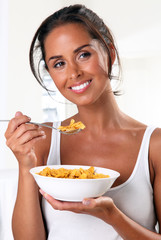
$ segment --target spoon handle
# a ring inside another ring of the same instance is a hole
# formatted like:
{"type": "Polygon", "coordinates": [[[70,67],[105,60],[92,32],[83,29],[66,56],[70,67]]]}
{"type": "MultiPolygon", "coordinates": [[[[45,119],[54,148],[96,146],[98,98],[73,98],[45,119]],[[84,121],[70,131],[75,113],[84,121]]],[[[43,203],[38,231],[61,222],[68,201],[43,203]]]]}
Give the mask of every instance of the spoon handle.
{"type": "Polygon", "coordinates": [[[46,127],[48,128],[55,129],[55,130],[60,131],[58,129],[52,126],[46,124],[34,122],[27,122],[27,124],[33,124],[46,127]]]}
{"type": "MultiPolygon", "coordinates": [[[[60,131],[58,129],[52,126],[50,126],[46,124],[34,122],[26,122],[26,124],[33,124],[46,127],[49,128],[54,129],[58,131],[60,131]]],[[[8,122],[11,120],[0,120],[0,122],[8,122]]]]}

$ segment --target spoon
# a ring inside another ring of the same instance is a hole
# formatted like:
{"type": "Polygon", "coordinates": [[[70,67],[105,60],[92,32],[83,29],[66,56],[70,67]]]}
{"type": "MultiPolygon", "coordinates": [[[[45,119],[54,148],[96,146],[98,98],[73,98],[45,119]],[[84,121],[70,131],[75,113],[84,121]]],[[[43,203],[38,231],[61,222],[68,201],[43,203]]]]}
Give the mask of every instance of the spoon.
{"type": "MultiPolygon", "coordinates": [[[[52,126],[50,126],[46,124],[34,122],[26,122],[26,124],[35,124],[36,125],[45,127],[53,129],[63,134],[65,134],[69,135],[79,133],[82,129],[79,128],[74,130],[70,130],[62,131],[52,126]]],[[[11,120],[0,120],[0,122],[8,122],[11,120]]]]}

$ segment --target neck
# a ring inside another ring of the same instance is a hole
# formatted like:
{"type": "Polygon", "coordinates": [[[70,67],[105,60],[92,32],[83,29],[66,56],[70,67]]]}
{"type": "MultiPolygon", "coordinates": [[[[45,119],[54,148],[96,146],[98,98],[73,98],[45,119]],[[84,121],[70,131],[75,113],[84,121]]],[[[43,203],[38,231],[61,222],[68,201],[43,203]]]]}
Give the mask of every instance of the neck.
{"type": "Polygon", "coordinates": [[[112,92],[106,92],[98,101],[93,104],[86,106],[78,106],[78,119],[79,119],[87,126],[89,130],[94,128],[96,132],[97,131],[101,132],[105,129],[110,128],[119,127],[121,123],[121,119],[123,118],[123,115],[119,108],[117,104],[114,96],[112,92]]]}

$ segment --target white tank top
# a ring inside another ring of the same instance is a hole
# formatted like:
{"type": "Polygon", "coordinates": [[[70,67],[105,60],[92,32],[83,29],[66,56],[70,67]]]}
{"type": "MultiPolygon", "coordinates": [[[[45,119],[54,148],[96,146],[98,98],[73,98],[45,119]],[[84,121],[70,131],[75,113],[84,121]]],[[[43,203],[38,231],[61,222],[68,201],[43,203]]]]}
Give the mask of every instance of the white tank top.
{"type": "MultiPolygon", "coordinates": [[[[111,197],[118,208],[129,217],[141,225],[150,230],[155,232],[156,220],[155,212],[153,204],[153,190],[150,181],[149,167],[148,160],[149,145],[150,137],[155,128],[156,127],[147,127],[143,137],[138,156],[135,166],[131,175],[126,182],[118,186],[112,188],[104,195],[111,197]]],[[[64,211],[54,210],[43,197],[42,205],[44,216],[46,221],[48,233],[48,240],[71,240],[75,239],[80,240],[99,240],[97,239],[106,240],[123,240],[114,229],[109,225],[102,220],[92,216],[84,214],[80,214],[74,213],[68,211],[64,211]]],[[[61,164],[60,157],[60,133],[53,130],[52,132],[51,145],[47,163],[49,165],[57,165],[61,164]]],[[[58,122],[53,124],[56,127],[60,126],[60,122],[58,122]]]]}

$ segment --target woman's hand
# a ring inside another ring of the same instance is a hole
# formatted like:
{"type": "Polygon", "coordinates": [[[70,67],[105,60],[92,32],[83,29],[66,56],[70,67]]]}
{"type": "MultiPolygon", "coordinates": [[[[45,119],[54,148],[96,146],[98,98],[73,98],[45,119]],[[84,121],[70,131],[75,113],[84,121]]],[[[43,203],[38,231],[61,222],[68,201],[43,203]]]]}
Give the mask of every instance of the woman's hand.
{"type": "Polygon", "coordinates": [[[55,199],[40,189],[40,192],[44,197],[51,205],[55,210],[59,210],[63,211],[64,210],[71,211],[77,213],[81,213],[88,214],[94,216],[103,220],[107,223],[109,224],[113,224],[114,217],[117,212],[117,209],[112,199],[108,197],[101,197],[93,199],[94,198],[86,199],[85,199],[81,202],[72,202],[60,201],[55,199]]]}
{"type": "Polygon", "coordinates": [[[34,146],[35,142],[41,139],[45,138],[45,134],[41,129],[39,126],[32,124],[25,124],[31,120],[30,118],[24,115],[20,112],[17,112],[14,118],[9,122],[8,127],[5,134],[7,146],[12,150],[18,161],[20,165],[26,168],[31,168],[35,166],[36,166],[37,161],[36,156],[34,150],[34,146]]]}

